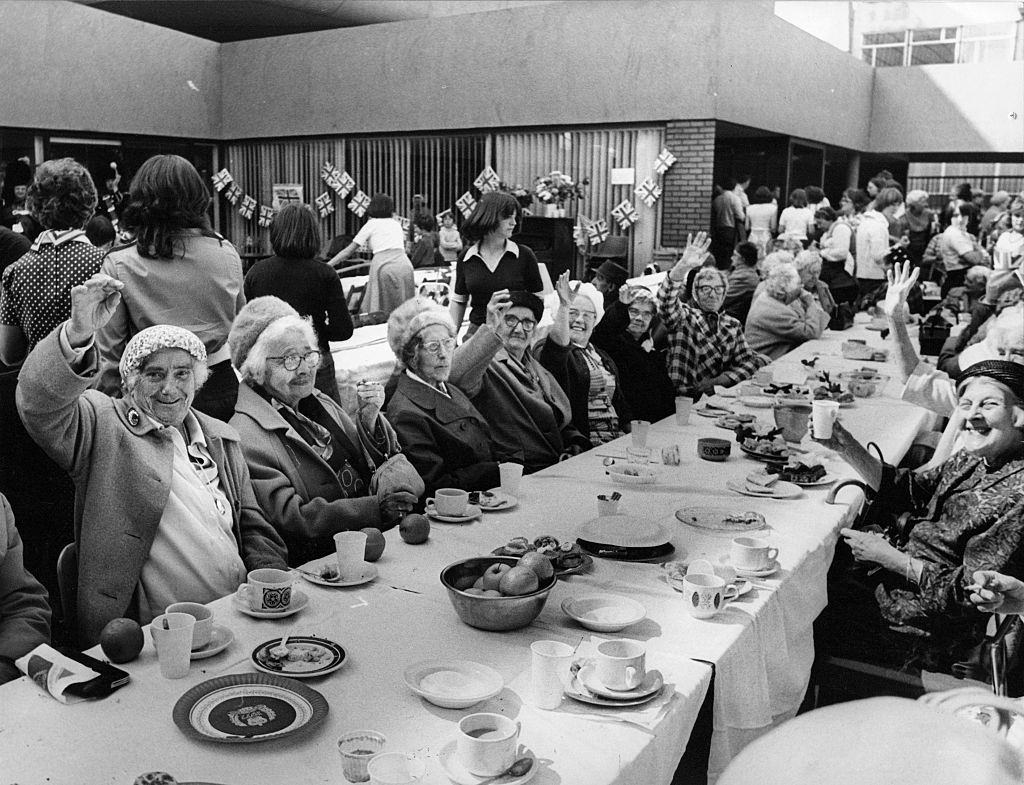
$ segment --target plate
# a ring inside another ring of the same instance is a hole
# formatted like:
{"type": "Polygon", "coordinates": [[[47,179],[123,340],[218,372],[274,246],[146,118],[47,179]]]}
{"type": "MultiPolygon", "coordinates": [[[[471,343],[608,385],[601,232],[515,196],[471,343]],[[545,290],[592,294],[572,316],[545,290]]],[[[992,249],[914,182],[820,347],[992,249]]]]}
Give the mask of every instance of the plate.
{"type": "Polygon", "coordinates": [[[564,694],[574,700],[585,703],[604,707],[621,708],[645,704],[657,698],[661,693],[664,687],[644,697],[625,700],[619,700],[606,698],[591,692],[574,676],[565,690],[564,694]]]}
{"type": "Polygon", "coordinates": [[[289,606],[286,610],[277,612],[265,611],[255,611],[236,593],[233,599],[236,610],[255,618],[267,619],[278,618],[284,618],[295,614],[305,608],[309,601],[309,597],[303,592],[297,589],[293,589],[292,594],[292,598],[289,606]]]}
{"type": "Polygon", "coordinates": [[[586,572],[593,566],[593,559],[588,553],[580,553],[581,560],[576,566],[560,569],[556,565],[556,574],[560,577],[586,572]]]}
{"type": "Polygon", "coordinates": [[[731,490],[743,495],[762,498],[779,499],[789,499],[798,498],[803,495],[803,491],[800,486],[790,482],[778,481],[769,487],[764,489],[766,492],[751,490],[744,484],[733,481],[727,481],[726,485],[731,490]]]}
{"type": "MultiPolygon", "coordinates": [[[[732,584],[736,586],[737,592],[735,597],[739,597],[748,593],[754,588],[752,583],[744,578],[737,578],[732,584]]],[[[671,588],[681,593],[686,593],[686,589],[682,580],[666,574],[665,579],[671,588]]]]}
{"type": "Polygon", "coordinates": [[[340,669],[346,660],[346,653],[342,647],[330,640],[307,636],[289,636],[287,643],[289,657],[305,655],[302,659],[275,660],[269,656],[269,650],[280,643],[279,637],[258,646],[251,652],[251,659],[255,668],[261,672],[295,678],[310,678],[322,676],[340,669]]]}
{"type": "Polygon", "coordinates": [[[716,507],[689,507],[676,510],[675,517],[681,522],[696,528],[730,534],[746,532],[761,531],[768,527],[763,514],[753,511],[740,511],[732,508],[716,507]],[[749,516],[750,520],[746,522],[727,520],[736,515],[749,516]]]}
{"type": "Polygon", "coordinates": [[[453,739],[443,747],[439,755],[440,762],[448,778],[457,785],[480,785],[493,781],[502,785],[523,785],[531,780],[536,774],[539,768],[535,754],[523,745],[520,745],[515,758],[530,757],[534,762],[528,772],[520,777],[501,777],[497,779],[493,777],[481,776],[470,773],[459,761],[456,752],[456,743],[453,739]]]}
{"type": "Polygon", "coordinates": [[[647,671],[641,684],[631,690],[615,690],[605,687],[596,674],[596,666],[588,664],[580,668],[575,677],[593,694],[619,702],[645,698],[660,691],[664,685],[663,675],[657,670],[647,671]]]}
{"type": "Polygon", "coordinates": [[[769,462],[775,462],[780,463],[788,461],[790,454],[788,450],[777,453],[767,453],[753,450],[742,445],[739,445],[741,451],[745,454],[758,460],[769,462]]]}
{"type": "Polygon", "coordinates": [[[716,426],[727,430],[734,431],[740,424],[749,425],[756,421],[756,416],[748,414],[733,414],[719,417],[715,422],[716,426]]]}
{"type": "Polygon", "coordinates": [[[492,488],[486,493],[491,494],[491,498],[481,500],[480,507],[483,512],[490,512],[511,509],[518,505],[518,498],[501,490],[501,488],[492,488]]]}
{"type": "Polygon", "coordinates": [[[444,708],[467,708],[499,694],[504,687],[504,680],[497,671],[480,663],[467,660],[438,660],[419,662],[406,668],[404,672],[405,683],[412,691],[429,702],[444,708]]]}
{"type": "Polygon", "coordinates": [[[641,621],[646,617],[646,609],[642,604],[634,600],[620,595],[610,594],[593,594],[567,598],[562,601],[561,608],[569,616],[587,629],[600,632],[617,632],[641,621]]]}
{"type": "Polygon", "coordinates": [[[616,515],[596,517],[579,525],[575,532],[577,536],[588,542],[602,544],[612,547],[639,548],[648,548],[665,545],[671,539],[669,531],[656,522],[633,516],[620,514],[616,515]]]}
{"type": "Polygon", "coordinates": [[[778,561],[773,561],[768,567],[758,570],[747,569],[735,567],[738,576],[745,577],[751,577],[756,578],[769,576],[778,570],[779,566],[778,561]]]}
{"type": "Polygon", "coordinates": [[[303,578],[309,582],[317,585],[335,587],[351,587],[365,584],[375,579],[378,575],[378,570],[375,564],[369,563],[365,563],[363,573],[360,578],[347,581],[342,581],[339,579],[327,579],[315,574],[321,565],[319,565],[312,570],[299,573],[303,578]]]}
{"type": "Polygon", "coordinates": [[[591,542],[581,539],[576,539],[581,548],[598,557],[616,560],[637,562],[654,561],[673,553],[675,549],[671,542],[651,547],[631,547],[610,545],[591,542]]]}
{"type": "Polygon", "coordinates": [[[210,642],[205,646],[200,649],[192,651],[191,656],[192,660],[202,659],[210,657],[219,653],[229,646],[234,639],[234,634],[229,628],[218,625],[214,625],[210,642]]]}
{"type": "Polygon", "coordinates": [[[433,520],[445,523],[467,523],[481,516],[482,512],[480,506],[476,505],[467,505],[466,514],[459,516],[448,516],[437,513],[434,506],[428,506],[425,511],[426,515],[433,520]]]}
{"type": "MultiPolygon", "coordinates": [[[[827,472],[820,478],[812,482],[803,482],[791,480],[785,482],[791,482],[802,487],[816,487],[829,485],[835,482],[837,477],[827,472]]],[[[757,477],[757,480],[750,480],[756,484],[760,482],[763,483],[769,476],[778,476],[777,474],[771,475],[765,470],[760,470],[748,476],[748,479],[757,477]]]]}
{"type": "Polygon", "coordinates": [[[776,402],[775,396],[769,395],[752,395],[750,396],[740,396],[738,400],[741,404],[750,408],[772,408],[776,402]]]}
{"type": "Polygon", "coordinates": [[[721,407],[705,405],[706,406],[694,407],[692,408],[692,412],[702,417],[709,418],[715,418],[730,414],[732,413],[731,409],[725,407],[721,407]]]}
{"type": "Polygon", "coordinates": [[[656,479],[655,473],[648,469],[632,469],[629,471],[637,471],[639,474],[625,474],[627,466],[622,466],[613,466],[606,468],[605,473],[611,478],[613,482],[626,485],[646,485],[655,483],[656,479]]]}
{"type": "Polygon", "coordinates": [[[224,743],[250,743],[309,733],[325,719],[329,711],[328,702],[322,694],[293,679],[259,673],[226,675],[206,681],[190,689],[179,698],[172,711],[173,722],[188,736],[196,740],[224,743]]]}

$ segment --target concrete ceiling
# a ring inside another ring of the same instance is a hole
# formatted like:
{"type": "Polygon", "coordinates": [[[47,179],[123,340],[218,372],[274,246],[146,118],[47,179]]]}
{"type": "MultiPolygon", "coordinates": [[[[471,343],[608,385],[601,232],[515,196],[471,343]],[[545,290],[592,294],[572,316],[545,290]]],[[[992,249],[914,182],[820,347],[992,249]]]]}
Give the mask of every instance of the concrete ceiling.
{"type": "Polygon", "coordinates": [[[390,22],[491,11],[549,2],[554,0],[71,0],[97,9],[154,24],[218,42],[236,41],[390,22]]]}

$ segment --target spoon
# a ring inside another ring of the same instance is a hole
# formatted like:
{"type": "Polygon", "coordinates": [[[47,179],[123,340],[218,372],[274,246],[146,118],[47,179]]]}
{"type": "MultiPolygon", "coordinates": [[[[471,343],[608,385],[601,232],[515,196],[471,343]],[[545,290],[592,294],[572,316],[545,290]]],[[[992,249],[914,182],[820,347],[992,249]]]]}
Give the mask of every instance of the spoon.
{"type": "Polygon", "coordinates": [[[289,635],[285,634],[282,638],[279,644],[271,648],[268,653],[275,659],[283,659],[287,657],[289,653],[289,650],[286,645],[289,635]]]}
{"type": "Polygon", "coordinates": [[[507,776],[518,778],[523,776],[531,770],[535,759],[529,757],[518,758],[508,769],[503,772],[483,780],[478,780],[477,785],[485,785],[507,776]]]}

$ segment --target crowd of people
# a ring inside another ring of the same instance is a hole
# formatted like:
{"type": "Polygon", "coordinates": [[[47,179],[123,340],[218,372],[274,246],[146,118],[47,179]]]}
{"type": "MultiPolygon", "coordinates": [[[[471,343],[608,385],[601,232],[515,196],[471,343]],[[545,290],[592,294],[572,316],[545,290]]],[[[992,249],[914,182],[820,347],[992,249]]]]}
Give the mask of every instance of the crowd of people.
{"type": "Polygon", "coordinates": [[[93,645],[107,621],[126,615],[145,624],[176,600],[207,602],[234,591],[252,568],[297,566],[332,551],[335,532],[369,526],[391,528],[442,486],[480,492],[498,485],[498,462],[515,461],[530,474],[627,433],[634,418],[656,421],[672,414],[677,396],[699,397],[750,379],[760,368],[843,321],[841,310],[867,305],[889,320],[907,397],[949,420],[927,466],[894,468],[874,460],[840,425],[828,442],[893,508],[918,517],[907,541],[898,545],[853,529],[843,532],[855,558],[887,570],[877,589],[830,606],[840,620],[855,614],[887,641],[886,655],[904,660],[927,649],[931,661],[960,659],[987,609],[1017,600],[1024,571],[1024,319],[1021,308],[1024,196],[996,201],[982,218],[962,193],[935,219],[916,191],[908,194],[886,173],[841,195],[838,214],[819,188],[795,189],[780,216],[767,187],[747,201],[748,177],[716,197],[712,230],[693,236],[655,290],[627,283],[626,260],[605,262],[582,284],[564,273],[548,289],[535,253],[512,239],[521,221],[521,205],[507,193],[486,193],[458,230],[449,211],[437,222],[420,196],[406,234],[386,193],[373,195],[365,224],[350,242],[325,258],[316,218],[305,205],[287,205],[275,215],[269,234],[274,254],[244,273],[239,253],[209,224],[210,191],[191,163],[162,154],[141,165],[120,208],[120,241],[88,233],[99,199],[88,171],[72,159],[48,161],[36,168],[22,208],[42,229],[5,267],[0,295],[0,359],[15,371],[2,377],[3,539],[0,543],[0,679],[13,677],[13,659],[50,637],[58,555],[73,541],[77,560],[77,604],[71,618],[59,618],[60,643],[93,645]],[[383,316],[396,365],[389,383],[360,383],[354,412],[342,408],[329,344],[353,335],[353,322],[336,270],[364,246],[372,253],[364,308],[383,316]],[[939,369],[921,362],[907,332],[908,306],[923,279],[936,280],[946,296],[935,312],[972,315],[939,369]],[[411,256],[456,265],[449,307],[416,293],[411,256]],[[935,222],[947,224],[931,257],[935,222]]]}

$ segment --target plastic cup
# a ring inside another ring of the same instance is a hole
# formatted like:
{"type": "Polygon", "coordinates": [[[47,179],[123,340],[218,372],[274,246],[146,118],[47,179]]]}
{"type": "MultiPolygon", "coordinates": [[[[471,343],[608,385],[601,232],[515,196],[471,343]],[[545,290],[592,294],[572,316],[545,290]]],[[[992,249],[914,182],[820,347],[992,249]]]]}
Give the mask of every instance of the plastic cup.
{"type": "Polygon", "coordinates": [[[557,708],[561,703],[564,691],[569,682],[573,652],[573,648],[566,643],[549,640],[541,640],[531,643],[531,688],[532,702],[539,708],[548,710],[557,708]]]}
{"type": "Polygon", "coordinates": [[[369,781],[370,777],[367,768],[369,762],[373,757],[381,752],[386,742],[386,737],[376,731],[364,730],[357,730],[345,734],[338,739],[338,749],[342,759],[343,773],[347,781],[355,783],[369,781]]]}
{"type": "Polygon", "coordinates": [[[348,531],[335,534],[334,538],[339,577],[342,582],[358,580],[363,576],[365,565],[365,552],[367,535],[360,531],[348,531]]]}
{"type": "Polygon", "coordinates": [[[153,619],[150,630],[158,656],[160,672],[163,677],[170,679],[184,678],[188,675],[190,667],[194,626],[196,621],[195,617],[186,613],[175,612],[163,614],[153,619]]]}
{"type": "Polygon", "coordinates": [[[685,396],[675,397],[675,422],[677,426],[684,426],[689,423],[690,415],[692,410],[693,402],[692,398],[685,396]]]}
{"type": "Polygon", "coordinates": [[[631,420],[631,434],[632,446],[636,448],[643,448],[647,447],[647,442],[650,426],[650,422],[641,420],[631,420]]]}
{"type": "Polygon", "coordinates": [[[838,419],[840,404],[834,401],[817,400],[812,402],[812,415],[813,435],[814,439],[828,439],[832,437],[833,424],[838,419]]]}
{"type": "Polygon", "coordinates": [[[523,469],[522,464],[511,462],[503,462],[499,464],[500,486],[502,491],[508,495],[513,496],[518,496],[520,482],[522,477],[523,469]]]}
{"type": "Polygon", "coordinates": [[[368,763],[367,770],[372,785],[413,785],[420,782],[425,775],[426,765],[422,759],[411,757],[405,753],[394,752],[376,754],[368,763]]]}

